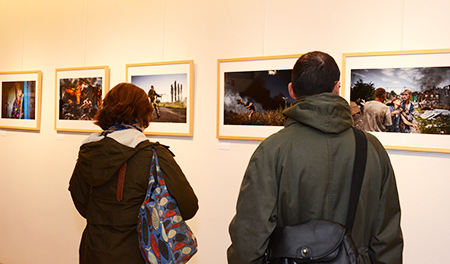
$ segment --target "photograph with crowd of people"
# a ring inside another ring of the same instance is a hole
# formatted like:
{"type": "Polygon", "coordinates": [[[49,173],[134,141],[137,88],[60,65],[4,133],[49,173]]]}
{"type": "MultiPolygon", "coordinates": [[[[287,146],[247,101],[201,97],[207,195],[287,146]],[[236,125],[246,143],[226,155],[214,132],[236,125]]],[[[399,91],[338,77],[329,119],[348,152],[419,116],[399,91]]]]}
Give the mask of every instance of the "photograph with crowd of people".
{"type": "Polygon", "coordinates": [[[376,69],[351,69],[351,88],[350,101],[355,127],[368,131],[379,132],[413,133],[432,134],[450,134],[450,67],[424,67],[420,68],[398,68],[376,69]]]}

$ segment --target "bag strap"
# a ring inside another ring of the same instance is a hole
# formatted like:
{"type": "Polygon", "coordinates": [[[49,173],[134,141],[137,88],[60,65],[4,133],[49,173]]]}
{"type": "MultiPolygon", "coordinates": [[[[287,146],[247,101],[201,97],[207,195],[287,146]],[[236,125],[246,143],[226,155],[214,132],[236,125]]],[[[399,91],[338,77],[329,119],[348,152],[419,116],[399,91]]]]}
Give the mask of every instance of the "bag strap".
{"type": "Polygon", "coordinates": [[[153,153],[152,158],[152,164],[153,162],[155,167],[154,169],[154,173],[153,175],[155,182],[158,182],[158,180],[162,179],[159,168],[159,164],[158,157],[155,146],[152,145],[152,149],[153,153]]]}
{"type": "MultiPolygon", "coordinates": [[[[116,197],[117,201],[121,201],[123,197],[123,191],[127,162],[125,162],[122,166],[119,171],[118,182],[116,197]]],[[[154,155],[154,156],[152,154],[152,162],[155,162],[155,164],[158,168],[159,166],[159,164],[155,147],[153,144],[152,147],[151,145],[154,155]]],[[[159,172],[156,169],[156,173],[154,174],[155,182],[158,178],[162,178],[159,172]]],[[[156,144],[160,145],[158,141],[156,144]]]]}
{"type": "Polygon", "coordinates": [[[175,155],[169,148],[169,146],[161,144],[162,143],[156,142],[151,144],[151,147],[154,155],[152,155],[152,162],[154,162],[155,166],[156,166],[155,169],[156,172],[154,174],[155,182],[158,178],[159,180],[163,179],[161,169],[156,169],[156,167],[159,168],[160,168],[159,164],[157,151],[156,148],[157,146],[161,146],[165,148],[174,158],[175,156],[175,155]]]}
{"type": "Polygon", "coordinates": [[[367,154],[367,139],[364,132],[353,127],[352,127],[355,137],[355,145],[356,143],[355,152],[355,157],[353,170],[352,181],[350,196],[349,205],[347,215],[346,233],[349,234],[352,230],[355,217],[363,180],[366,166],[367,154]]]}

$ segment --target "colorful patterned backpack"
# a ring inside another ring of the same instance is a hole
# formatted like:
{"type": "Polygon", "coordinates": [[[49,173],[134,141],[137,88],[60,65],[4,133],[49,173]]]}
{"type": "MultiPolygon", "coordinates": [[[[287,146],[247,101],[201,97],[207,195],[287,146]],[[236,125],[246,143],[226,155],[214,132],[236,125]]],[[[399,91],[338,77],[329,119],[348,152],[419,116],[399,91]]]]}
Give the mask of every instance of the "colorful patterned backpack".
{"type": "Polygon", "coordinates": [[[197,251],[198,245],[195,236],[183,219],[181,215],[175,199],[171,197],[168,191],[159,166],[157,154],[153,147],[153,153],[150,172],[149,182],[146,196],[140,210],[138,218],[138,233],[140,248],[142,254],[146,262],[152,264],[179,264],[186,263],[197,251]]]}

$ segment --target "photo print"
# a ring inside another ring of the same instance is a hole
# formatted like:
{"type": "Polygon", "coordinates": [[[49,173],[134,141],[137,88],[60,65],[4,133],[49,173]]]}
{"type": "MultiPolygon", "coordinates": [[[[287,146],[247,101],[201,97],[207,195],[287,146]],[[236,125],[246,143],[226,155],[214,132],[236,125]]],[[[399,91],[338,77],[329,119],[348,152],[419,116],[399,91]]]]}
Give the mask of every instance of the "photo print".
{"type": "Polygon", "coordinates": [[[284,127],[285,118],[282,113],[286,108],[290,107],[295,100],[290,97],[288,89],[288,85],[291,80],[291,74],[293,66],[301,54],[255,57],[223,59],[218,59],[218,84],[217,125],[216,136],[220,139],[263,140],[284,127]]]}
{"type": "Polygon", "coordinates": [[[41,101],[42,71],[19,71],[17,72],[0,72],[0,100],[2,105],[0,109],[0,128],[30,130],[40,130],[40,111],[41,101]]]}
{"type": "Polygon", "coordinates": [[[446,135],[450,134],[450,67],[403,67],[401,68],[351,69],[350,100],[355,123],[355,127],[363,129],[364,125],[364,104],[375,99],[375,90],[380,87],[386,89],[386,99],[385,104],[389,106],[391,112],[398,110],[405,115],[397,114],[392,115],[392,126],[387,128],[386,132],[396,132],[426,134],[435,134],[446,135]]]}
{"type": "Polygon", "coordinates": [[[131,82],[141,88],[146,92],[151,103],[154,109],[152,116],[152,121],[150,125],[144,132],[147,135],[184,136],[191,137],[193,134],[193,109],[194,87],[194,61],[190,60],[182,61],[160,62],[127,64],[126,69],[127,82],[131,82]]]}
{"type": "Polygon", "coordinates": [[[1,83],[2,99],[2,118],[21,119],[29,119],[34,120],[36,117],[36,81],[7,81],[1,83]]]}
{"type": "Polygon", "coordinates": [[[94,124],[94,117],[98,112],[104,97],[108,90],[109,84],[109,66],[95,66],[93,67],[85,67],[63,68],[56,69],[56,74],[55,93],[56,91],[55,104],[56,111],[55,116],[55,130],[60,131],[83,132],[97,132],[102,131],[100,127],[94,124]]]}
{"type": "Polygon", "coordinates": [[[63,78],[59,79],[59,120],[92,120],[97,113],[102,101],[102,89],[103,81],[102,77],[84,77],[80,78],[63,78]]]}
{"type": "Polygon", "coordinates": [[[187,123],[187,110],[189,94],[187,73],[182,73],[178,74],[169,74],[143,75],[131,76],[131,82],[144,90],[148,95],[154,109],[152,122],[183,123],[187,123]]]}
{"type": "Polygon", "coordinates": [[[224,86],[224,125],[251,125],[274,126],[283,126],[285,119],[282,113],[286,108],[290,107],[294,100],[289,96],[288,89],[288,85],[291,80],[291,74],[292,70],[283,69],[283,70],[244,71],[242,72],[225,72],[224,77],[225,81],[224,86]]]}

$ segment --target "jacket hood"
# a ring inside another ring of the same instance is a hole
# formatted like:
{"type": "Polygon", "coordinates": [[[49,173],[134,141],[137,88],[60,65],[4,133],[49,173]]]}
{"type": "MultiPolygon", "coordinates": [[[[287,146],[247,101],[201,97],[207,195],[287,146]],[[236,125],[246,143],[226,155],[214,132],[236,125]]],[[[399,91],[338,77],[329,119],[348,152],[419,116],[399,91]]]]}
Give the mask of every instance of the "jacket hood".
{"type": "Polygon", "coordinates": [[[126,129],[128,130],[117,131],[107,135],[108,136],[102,136],[97,133],[91,134],[89,138],[86,139],[80,149],[78,161],[83,177],[89,185],[95,187],[103,185],[114,177],[122,165],[126,163],[131,157],[142,149],[150,144],[150,143],[143,133],[133,129],[126,129]]]}
{"type": "Polygon", "coordinates": [[[294,122],[299,122],[303,124],[314,128],[326,133],[339,133],[348,129],[353,125],[353,121],[351,113],[351,109],[347,101],[340,96],[332,93],[323,93],[315,95],[298,97],[293,106],[284,111],[285,115],[290,118],[286,121],[285,126],[287,126],[294,122]]]}

